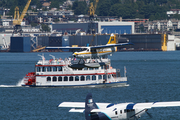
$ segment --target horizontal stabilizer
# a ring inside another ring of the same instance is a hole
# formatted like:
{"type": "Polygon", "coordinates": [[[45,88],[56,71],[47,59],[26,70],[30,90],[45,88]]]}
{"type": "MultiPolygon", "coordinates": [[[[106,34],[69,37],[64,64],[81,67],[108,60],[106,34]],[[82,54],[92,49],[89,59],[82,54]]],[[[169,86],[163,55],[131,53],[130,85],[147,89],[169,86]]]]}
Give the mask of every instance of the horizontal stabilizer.
{"type": "Polygon", "coordinates": [[[58,107],[69,107],[76,108],[74,107],[84,108],[85,106],[85,102],[62,102],[61,105],[60,103],[58,107]]]}
{"type": "Polygon", "coordinates": [[[85,109],[77,109],[73,108],[68,111],[70,112],[76,112],[83,113],[85,109]]]}

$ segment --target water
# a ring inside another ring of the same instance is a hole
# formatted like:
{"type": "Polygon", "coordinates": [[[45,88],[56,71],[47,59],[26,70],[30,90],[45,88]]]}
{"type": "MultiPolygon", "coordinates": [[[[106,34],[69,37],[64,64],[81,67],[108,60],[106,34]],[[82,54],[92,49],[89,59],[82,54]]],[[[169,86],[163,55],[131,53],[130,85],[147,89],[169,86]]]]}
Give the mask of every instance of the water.
{"type": "MultiPolygon", "coordinates": [[[[128,80],[130,86],[126,87],[119,87],[97,88],[38,88],[20,87],[18,82],[20,82],[26,73],[34,71],[34,66],[36,62],[41,58],[37,55],[42,53],[0,53],[0,96],[1,94],[0,103],[0,119],[5,120],[13,119],[18,120],[54,120],[58,119],[63,120],[81,120],[85,119],[84,114],[76,113],[69,113],[69,108],[58,108],[59,103],[66,101],[84,101],[87,93],[91,92],[95,101],[100,102],[110,102],[114,103],[127,102],[143,102],[150,101],[148,102],[161,101],[180,101],[180,73],[179,75],[180,67],[180,51],[176,51],[174,52],[121,52],[115,53],[110,57],[113,67],[121,69],[121,75],[123,75],[123,69],[126,65],[128,80]]],[[[147,111],[152,114],[154,120],[178,120],[180,117],[179,110],[180,112],[180,107],[174,107],[170,108],[154,108],[147,111]]],[[[71,55],[71,53],[44,53],[44,54],[47,59],[51,59],[50,54],[63,58],[67,57],[71,55]]],[[[140,120],[145,120],[149,119],[148,115],[144,115],[140,120]]]]}

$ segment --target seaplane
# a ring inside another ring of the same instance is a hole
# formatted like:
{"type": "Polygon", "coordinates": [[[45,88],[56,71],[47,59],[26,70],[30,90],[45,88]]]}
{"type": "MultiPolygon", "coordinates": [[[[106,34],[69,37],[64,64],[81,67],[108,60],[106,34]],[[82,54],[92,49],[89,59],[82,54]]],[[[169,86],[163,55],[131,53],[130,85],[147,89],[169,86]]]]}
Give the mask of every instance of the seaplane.
{"type": "Polygon", "coordinates": [[[99,57],[108,55],[112,54],[112,53],[117,51],[117,48],[118,46],[129,45],[133,43],[117,43],[116,35],[115,34],[111,34],[108,42],[106,45],[93,46],[81,47],[68,47],[70,46],[62,47],[46,47],[46,49],[67,49],[75,51],[72,55],[77,58],[84,59],[99,58],[99,57]]]}
{"type": "Polygon", "coordinates": [[[173,107],[180,106],[180,101],[164,102],[157,102],[139,103],[121,103],[117,104],[109,103],[95,103],[95,102],[92,97],[92,93],[88,93],[86,97],[86,98],[85,102],[63,102],[57,107],[69,107],[73,108],[68,111],[70,112],[74,112],[85,113],[85,119],[88,120],[136,120],[140,119],[142,115],[146,113],[151,117],[153,117],[147,111],[152,108],[163,107],[173,107]],[[78,108],[80,109],[77,109],[78,108]]]}

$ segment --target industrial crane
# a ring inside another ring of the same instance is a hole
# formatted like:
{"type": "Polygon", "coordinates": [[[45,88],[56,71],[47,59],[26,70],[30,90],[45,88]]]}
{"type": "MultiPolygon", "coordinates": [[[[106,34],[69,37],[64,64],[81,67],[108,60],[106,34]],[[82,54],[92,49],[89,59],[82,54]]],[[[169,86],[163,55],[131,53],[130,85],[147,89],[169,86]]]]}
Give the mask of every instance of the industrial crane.
{"type": "Polygon", "coordinates": [[[93,33],[94,35],[95,31],[94,18],[95,13],[97,6],[97,5],[99,1],[100,0],[95,0],[95,4],[93,6],[93,2],[90,3],[89,12],[88,10],[89,14],[89,22],[90,22],[88,26],[88,33],[93,33]]]}
{"type": "Polygon", "coordinates": [[[15,25],[14,28],[13,35],[15,32],[15,34],[19,33],[22,34],[23,30],[22,32],[21,24],[22,20],[23,20],[26,13],[31,2],[31,0],[28,0],[27,4],[26,4],[25,8],[24,8],[22,13],[20,17],[19,14],[19,9],[17,6],[15,9],[14,16],[13,25],[15,25]]]}

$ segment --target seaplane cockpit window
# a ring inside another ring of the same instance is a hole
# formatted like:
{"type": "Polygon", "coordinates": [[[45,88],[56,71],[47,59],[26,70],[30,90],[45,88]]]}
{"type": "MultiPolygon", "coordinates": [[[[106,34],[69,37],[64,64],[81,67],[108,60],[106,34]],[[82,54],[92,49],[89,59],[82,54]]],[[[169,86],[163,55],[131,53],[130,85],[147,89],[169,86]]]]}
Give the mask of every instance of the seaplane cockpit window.
{"type": "Polygon", "coordinates": [[[88,49],[86,48],[81,48],[78,52],[82,51],[86,51],[88,49]]]}

